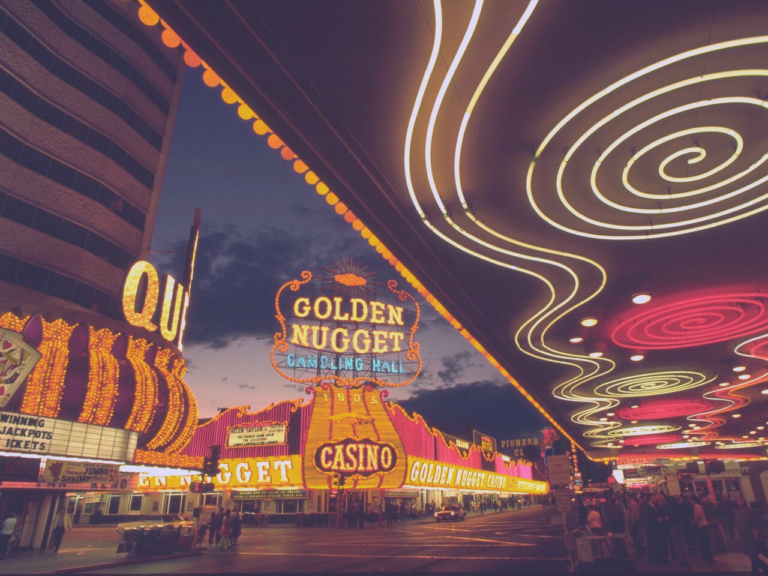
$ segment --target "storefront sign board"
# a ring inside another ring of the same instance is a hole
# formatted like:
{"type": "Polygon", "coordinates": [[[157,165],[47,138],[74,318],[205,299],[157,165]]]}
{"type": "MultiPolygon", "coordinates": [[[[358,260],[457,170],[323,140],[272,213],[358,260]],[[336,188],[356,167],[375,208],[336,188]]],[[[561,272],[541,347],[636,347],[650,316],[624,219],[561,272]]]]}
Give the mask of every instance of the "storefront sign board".
{"type": "Polygon", "coordinates": [[[476,469],[463,467],[409,456],[407,459],[408,463],[406,481],[407,485],[470,490],[483,490],[509,492],[522,492],[540,494],[545,494],[549,491],[547,483],[494,473],[476,469]]]}
{"type": "Polygon", "coordinates": [[[9,482],[37,482],[40,474],[41,463],[41,459],[37,458],[0,458],[0,481],[9,482]]]}
{"type": "Polygon", "coordinates": [[[307,491],[302,489],[297,489],[293,490],[255,490],[233,491],[231,497],[234,500],[267,499],[303,499],[307,497],[307,491]]]}
{"type": "Polygon", "coordinates": [[[232,427],[228,429],[226,448],[238,448],[260,446],[283,445],[287,442],[287,425],[283,423],[257,423],[252,426],[232,427]]]}
{"type": "Polygon", "coordinates": [[[55,455],[125,461],[129,462],[133,461],[137,440],[137,432],[80,423],[9,412],[0,412],[0,451],[15,451],[45,455],[55,455]]]}
{"type": "Polygon", "coordinates": [[[548,475],[548,479],[551,486],[566,486],[570,484],[570,460],[568,455],[554,455],[556,456],[551,456],[547,459],[548,475]]]}
{"type": "Polygon", "coordinates": [[[48,459],[43,472],[43,481],[50,483],[65,483],[69,484],[90,483],[95,483],[114,484],[118,481],[119,475],[119,465],[113,464],[106,464],[87,462],[61,461],[61,460],[48,459]]]}

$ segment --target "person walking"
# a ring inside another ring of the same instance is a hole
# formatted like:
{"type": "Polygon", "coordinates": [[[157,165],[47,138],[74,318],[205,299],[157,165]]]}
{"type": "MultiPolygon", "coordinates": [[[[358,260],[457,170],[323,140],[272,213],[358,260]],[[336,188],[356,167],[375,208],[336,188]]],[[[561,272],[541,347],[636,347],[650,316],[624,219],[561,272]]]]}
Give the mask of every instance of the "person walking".
{"type": "Polygon", "coordinates": [[[221,530],[223,525],[224,517],[224,508],[220,507],[217,516],[216,514],[215,533],[214,537],[216,545],[220,545],[221,535],[221,530]]]}
{"type": "Polygon", "coordinates": [[[232,534],[231,510],[229,510],[228,508],[224,514],[220,531],[220,545],[221,549],[226,550],[230,547],[232,534]]]}
{"type": "Polygon", "coordinates": [[[679,496],[668,495],[666,498],[668,505],[670,550],[671,550],[673,561],[679,565],[688,565],[688,557],[687,550],[682,523],[679,496]]]}
{"type": "Polygon", "coordinates": [[[215,538],[217,521],[217,516],[216,511],[212,511],[209,523],[209,529],[208,542],[209,546],[212,546],[215,538]]]}
{"type": "Polygon", "coordinates": [[[724,497],[723,496],[718,504],[718,510],[720,521],[720,525],[726,545],[731,545],[736,543],[736,539],[734,531],[734,516],[735,502],[724,497]]]}
{"type": "Polygon", "coordinates": [[[694,507],[694,518],[693,520],[696,531],[696,535],[699,547],[703,560],[707,564],[713,564],[714,561],[712,556],[711,543],[709,536],[709,525],[704,511],[697,497],[693,497],[694,507]]]}
{"type": "Polygon", "coordinates": [[[0,559],[5,558],[10,540],[16,529],[19,517],[17,513],[13,513],[3,521],[2,525],[0,525],[0,559]]]}
{"type": "Polygon", "coordinates": [[[240,513],[237,510],[232,516],[231,522],[232,532],[231,540],[232,538],[232,547],[237,547],[242,528],[242,521],[240,513]]]}
{"type": "Polygon", "coordinates": [[[684,494],[680,503],[680,517],[686,543],[689,548],[696,548],[696,539],[694,521],[694,504],[689,494],[684,494]]]}
{"type": "Polygon", "coordinates": [[[725,545],[722,533],[720,529],[719,516],[717,504],[713,501],[710,495],[705,495],[700,499],[700,503],[705,513],[709,527],[709,535],[711,542],[712,548],[714,552],[721,552],[725,550],[725,545]]]}
{"type": "Polygon", "coordinates": [[[67,512],[65,507],[61,507],[53,520],[53,547],[54,553],[58,553],[65,531],[72,529],[72,519],[67,512]]]}
{"type": "Polygon", "coordinates": [[[640,520],[640,510],[635,495],[627,495],[627,516],[635,554],[644,554],[644,546],[642,536],[642,528],[640,520]]]}
{"type": "Polygon", "coordinates": [[[607,520],[612,533],[617,534],[623,534],[625,531],[625,526],[626,522],[624,509],[619,504],[615,497],[606,511],[607,520]]]}

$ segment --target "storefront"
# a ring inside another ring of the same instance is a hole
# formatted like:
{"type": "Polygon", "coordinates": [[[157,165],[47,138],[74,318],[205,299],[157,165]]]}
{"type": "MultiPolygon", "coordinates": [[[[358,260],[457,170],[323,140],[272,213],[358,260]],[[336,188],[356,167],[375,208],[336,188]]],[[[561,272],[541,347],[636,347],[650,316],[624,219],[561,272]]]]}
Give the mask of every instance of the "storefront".
{"type": "MultiPolygon", "coordinates": [[[[186,368],[179,346],[182,335],[184,287],[177,284],[174,303],[152,302],[158,275],[148,262],[139,262],[129,271],[124,291],[125,323],[101,315],[22,302],[3,301],[0,310],[0,514],[0,521],[13,513],[20,515],[19,538],[14,538],[12,546],[20,549],[46,547],[54,514],[64,506],[76,524],[116,521],[125,516],[153,511],[155,506],[138,491],[138,470],[156,474],[169,468],[185,468],[188,474],[199,473],[204,459],[180,454],[197,425],[197,402],[183,379],[186,368]],[[140,287],[146,287],[143,301],[136,300],[140,287]]],[[[157,507],[180,509],[187,496],[185,491],[180,501],[157,507]]]]}

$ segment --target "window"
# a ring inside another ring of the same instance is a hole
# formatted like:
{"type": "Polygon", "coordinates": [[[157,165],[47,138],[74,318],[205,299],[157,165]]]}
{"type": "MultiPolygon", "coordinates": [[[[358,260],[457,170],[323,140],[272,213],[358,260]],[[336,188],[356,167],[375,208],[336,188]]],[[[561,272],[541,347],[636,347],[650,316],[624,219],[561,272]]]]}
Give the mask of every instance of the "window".
{"type": "Polygon", "coordinates": [[[290,514],[298,512],[303,512],[303,508],[304,500],[290,500],[287,499],[283,500],[275,500],[275,514],[290,514]]]}
{"type": "Polygon", "coordinates": [[[129,513],[140,513],[142,508],[143,500],[143,494],[133,494],[131,497],[129,513]]]}
{"type": "Polygon", "coordinates": [[[166,493],[164,496],[163,514],[179,514],[183,512],[185,507],[186,493],[166,493]]]}
{"type": "Polygon", "coordinates": [[[221,493],[214,493],[212,494],[203,494],[203,506],[215,506],[220,507],[221,493]]]}
{"type": "Polygon", "coordinates": [[[121,495],[111,495],[110,497],[108,509],[106,514],[113,515],[118,515],[119,511],[121,499],[121,495]]]}

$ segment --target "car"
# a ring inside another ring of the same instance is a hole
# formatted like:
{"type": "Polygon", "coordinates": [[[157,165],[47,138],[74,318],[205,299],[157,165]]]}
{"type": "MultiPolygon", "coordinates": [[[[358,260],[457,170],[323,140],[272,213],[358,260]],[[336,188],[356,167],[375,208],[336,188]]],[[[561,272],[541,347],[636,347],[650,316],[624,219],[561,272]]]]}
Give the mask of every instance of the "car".
{"type": "Polygon", "coordinates": [[[117,525],[117,532],[118,536],[122,536],[123,532],[128,529],[149,528],[155,527],[171,529],[175,529],[179,527],[194,527],[194,522],[185,520],[180,514],[167,514],[163,515],[147,515],[137,516],[134,521],[122,523],[117,525]]]}
{"type": "Polygon", "coordinates": [[[435,512],[434,517],[436,522],[447,521],[463,521],[466,516],[466,512],[460,505],[445,505],[442,510],[435,512]]]}

